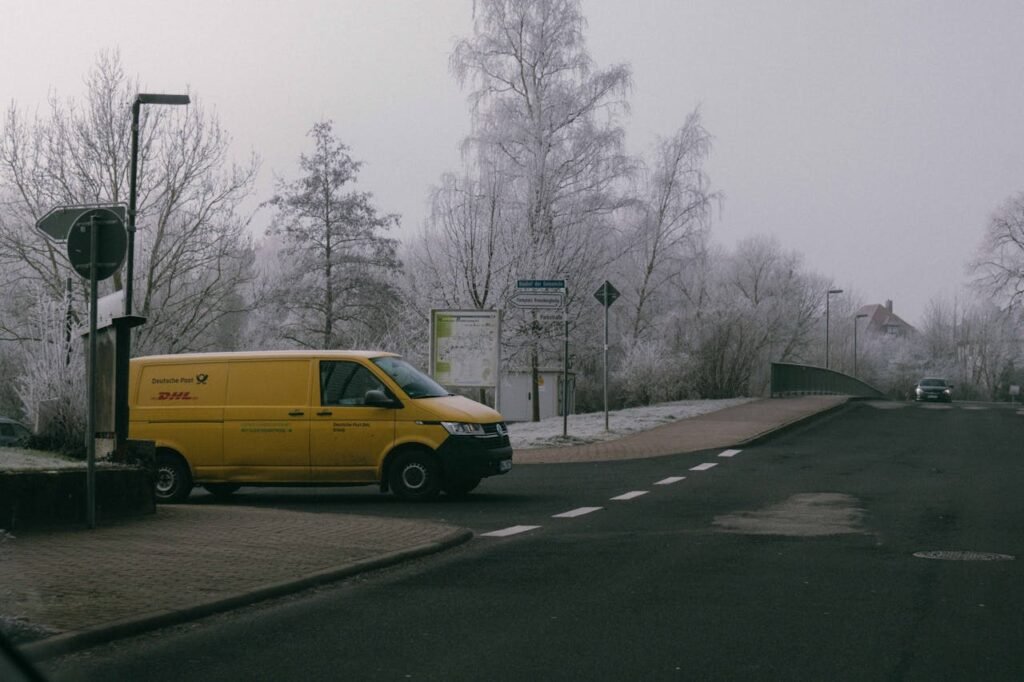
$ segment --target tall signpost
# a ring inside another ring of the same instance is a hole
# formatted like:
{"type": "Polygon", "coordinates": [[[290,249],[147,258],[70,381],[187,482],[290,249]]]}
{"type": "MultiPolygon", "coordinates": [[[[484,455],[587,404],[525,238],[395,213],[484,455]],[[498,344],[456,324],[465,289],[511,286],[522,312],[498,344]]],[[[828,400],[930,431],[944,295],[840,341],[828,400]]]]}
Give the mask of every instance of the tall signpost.
{"type": "Polygon", "coordinates": [[[604,409],[604,424],[605,432],[609,430],[608,382],[609,319],[608,310],[611,304],[618,298],[620,294],[610,282],[605,281],[594,294],[595,298],[604,306],[604,333],[603,356],[603,387],[604,409]]]}
{"type": "MultiPolygon", "coordinates": [[[[567,294],[565,279],[517,279],[516,293],[508,301],[516,308],[534,310],[535,321],[549,322],[562,320],[564,328],[563,351],[563,375],[562,390],[563,436],[567,436],[567,426],[569,403],[568,380],[568,318],[565,310],[567,294]]],[[[538,370],[536,354],[534,354],[531,370],[532,417],[535,422],[539,420],[538,370]]]]}
{"type": "Polygon", "coordinates": [[[129,428],[128,391],[131,350],[131,329],[144,323],[146,319],[133,315],[134,267],[137,208],[137,198],[140,114],[143,105],[165,105],[180,106],[190,104],[190,97],[186,95],[153,93],[138,93],[133,101],[132,108],[130,155],[129,200],[127,219],[127,259],[124,290],[124,314],[117,329],[117,348],[115,382],[115,438],[118,449],[124,447],[127,441],[129,428]]]}
{"type": "Polygon", "coordinates": [[[96,425],[97,337],[98,281],[111,277],[121,266],[124,260],[128,241],[124,225],[125,209],[122,205],[109,206],[60,207],[51,211],[36,223],[37,229],[53,241],[66,242],[68,259],[78,274],[89,280],[90,294],[88,357],[88,381],[86,441],[87,451],[86,496],[86,518],[89,529],[95,527],[96,496],[95,491],[96,425]]]}

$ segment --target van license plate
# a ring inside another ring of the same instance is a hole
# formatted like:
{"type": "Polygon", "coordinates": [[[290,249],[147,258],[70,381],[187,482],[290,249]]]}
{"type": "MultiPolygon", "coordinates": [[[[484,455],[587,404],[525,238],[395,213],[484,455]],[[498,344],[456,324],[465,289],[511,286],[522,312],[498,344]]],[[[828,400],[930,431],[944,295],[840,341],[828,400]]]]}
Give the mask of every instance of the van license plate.
{"type": "Polygon", "coordinates": [[[512,459],[504,460],[499,461],[499,472],[503,473],[511,470],[512,466],[512,459]]]}

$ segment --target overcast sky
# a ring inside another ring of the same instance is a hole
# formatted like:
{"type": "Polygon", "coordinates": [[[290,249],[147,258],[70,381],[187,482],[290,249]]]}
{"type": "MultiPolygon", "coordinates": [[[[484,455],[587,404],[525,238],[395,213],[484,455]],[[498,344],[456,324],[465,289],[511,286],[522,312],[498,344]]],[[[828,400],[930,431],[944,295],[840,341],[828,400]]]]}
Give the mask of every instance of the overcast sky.
{"type": "MultiPolygon", "coordinates": [[[[708,168],[714,186],[726,195],[713,227],[714,240],[729,247],[742,237],[766,232],[804,255],[808,265],[869,304],[894,299],[896,312],[917,324],[930,297],[955,292],[992,211],[1011,194],[1024,190],[1024,3],[1019,0],[926,1],[896,0],[583,0],[589,49],[599,67],[621,62],[632,65],[634,82],[627,142],[635,153],[648,149],[656,135],[670,135],[697,104],[716,143],[708,168]]],[[[470,31],[473,0],[175,0],[0,0],[0,104],[40,109],[47,96],[81,97],[84,77],[101,48],[119,48],[125,69],[150,92],[188,92],[217,113],[234,138],[239,160],[253,149],[264,159],[258,198],[270,195],[273,174],[294,176],[298,154],[308,150],[306,133],[315,121],[329,118],[355,158],[366,162],[359,185],[375,194],[381,210],[403,214],[403,234],[412,234],[423,220],[428,187],[459,163],[458,144],[468,130],[467,99],[447,70],[453,39],[470,31]]]]}

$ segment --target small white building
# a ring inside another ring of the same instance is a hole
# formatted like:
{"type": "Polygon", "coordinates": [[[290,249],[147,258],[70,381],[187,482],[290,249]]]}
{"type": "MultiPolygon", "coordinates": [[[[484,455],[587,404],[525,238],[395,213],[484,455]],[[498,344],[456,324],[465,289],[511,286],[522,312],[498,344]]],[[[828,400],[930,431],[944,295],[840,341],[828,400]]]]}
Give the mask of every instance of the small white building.
{"type": "MultiPolygon", "coordinates": [[[[532,420],[533,400],[531,389],[531,371],[507,372],[501,375],[500,402],[499,410],[507,422],[528,422],[532,420]]],[[[543,419],[562,415],[563,393],[561,370],[543,370],[538,372],[538,397],[540,418],[543,419]]],[[[574,407],[575,377],[571,372],[568,377],[569,389],[569,413],[572,414],[574,407]]]]}

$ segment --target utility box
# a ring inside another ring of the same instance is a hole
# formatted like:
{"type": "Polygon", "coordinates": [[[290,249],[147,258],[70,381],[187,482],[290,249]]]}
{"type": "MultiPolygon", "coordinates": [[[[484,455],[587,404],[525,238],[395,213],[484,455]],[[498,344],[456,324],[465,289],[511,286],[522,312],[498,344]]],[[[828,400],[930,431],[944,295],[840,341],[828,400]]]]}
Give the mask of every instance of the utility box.
{"type": "MultiPolygon", "coordinates": [[[[501,375],[501,385],[500,392],[501,400],[500,411],[507,422],[528,422],[532,420],[533,398],[531,390],[531,371],[522,372],[506,372],[501,375]]],[[[538,394],[540,419],[561,416],[563,403],[562,372],[558,370],[543,370],[538,372],[538,394]]],[[[575,376],[570,372],[568,379],[569,389],[569,414],[574,411],[575,376]]]]}

